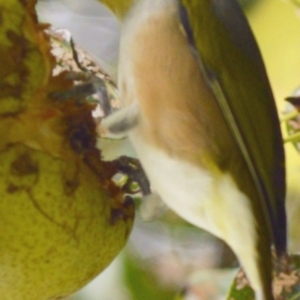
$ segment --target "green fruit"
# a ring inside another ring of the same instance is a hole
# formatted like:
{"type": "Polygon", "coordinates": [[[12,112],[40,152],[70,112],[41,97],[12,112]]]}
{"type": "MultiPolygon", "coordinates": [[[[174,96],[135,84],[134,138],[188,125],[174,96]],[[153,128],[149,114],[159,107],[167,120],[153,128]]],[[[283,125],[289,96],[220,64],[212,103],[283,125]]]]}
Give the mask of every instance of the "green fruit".
{"type": "Polygon", "coordinates": [[[27,300],[56,299],[68,295],[84,285],[106,267],[124,246],[132,223],[132,214],[120,207],[119,212],[124,214],[122,218],[114,221],[114,215],[119,209],[101,185],[97,176],[84,164],[75,165],[72,160],[68,161],[55,158],[42,151],[34,150],[21,144],[15,144],[0,152],[0,288],[1,300],[27,300]]]}
{"type": "Polygon", "coordinates": [[[35,0],[9,0],[0,2],[0,86],[0,271],[0,300],[50,300],[63,299],[83,286],[103,270],[109,264],[125,245],[133,223],[134,208],[132,203],[124,200],[124,195],[111,179],[117,171],[113,164],[100,161],[101,154],[96,148],[96,124],[92,116],[93,106],[86,103],[79,104],[73,99],[57,100],[50,96],[57,92],[66,95],[75,84],[68,76],[68,71],[54,77],[51,69],[55,67],[55,59],[50,53],[50,43],[43,26],[38,24],[34,11],[35,0]]]}

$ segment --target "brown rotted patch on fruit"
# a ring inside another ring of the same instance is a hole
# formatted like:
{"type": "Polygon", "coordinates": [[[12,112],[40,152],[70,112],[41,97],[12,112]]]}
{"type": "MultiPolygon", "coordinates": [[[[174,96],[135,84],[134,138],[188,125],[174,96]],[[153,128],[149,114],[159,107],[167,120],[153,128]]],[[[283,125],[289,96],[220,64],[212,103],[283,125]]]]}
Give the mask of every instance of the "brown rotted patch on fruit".
{"type": "Polygon", "coordinates": [[[111,211],[110,223],[113,225],[116,224],[117,221],[122,220],[126,221],[133,218],[133,215],[134,203],[131,197],[127,195],[123,201],[122,202],[121,206],[117,208],[112,208],[111,211]]]}
{"type": "Polygon", "coordinates": [[[29,154],[25,152],[17,157],[11,164],[11,173],[16,176],[25,176],[35,174],[37,174],[39,170],[38,168],[38,164],[32,160],[31,156],[29,154]]]}
{"type": "MultiPolygon", "coordinates": [[[[71,98],[66,100],[61,101],[57,98],[54,104],[57,108],[59,107],[62,113],[62,127],[61,127],[67,148],[71,149],[99,179],[102,186],[107,192],[111,201],[111,206],[110,223],[113,225],[120,221],[126,221],[133,218],[134,214],[134,204],[132,200],[126,197],[124,198],[124,192],[112,181],[112,177],[119,172],[117,165],[112,162],[105,162],[101,161],[101,155],[100,150],[96,148],[96,143],[97,139],[96,132],[96,124],[94,119],[92,116],[92,111],[96,106],[88,103],[79,103],[74,99],[71,98]]],[[[76,178],[74,181],[70,180],[70,192],[74,187],[76,190],[76,178]]],[[[64,89],[58,89],[62,91],[64,89]]]]}
{"type": "Polygon", "coordinates": [[[70,165],[70,164],[61,172],[63,177],[62,179],[64,191],[65,196],[66,195],[71,196],[75,193],[77,189],[80,185],[79,174],[79,168],[78,164],[70,165]]]}
{"type": "MultiPolygon", "coordinates": [[[[14,97],[12,98],[19,99],[21,102],[22,87],[19,85],[15,86],[8,83],[2,82],[1,85],[0,100],[4,98],[5,99],[9,97],[14,97]]],[[[1,55],[1,50],[0,52],[0,57],[1,55]]],[[[1,65],[1,61],[0,63],[1,65]]],[[[1,77],[1,73],[0,75],[1,77]]]]}
{"type": "Polygon", "coordinates": [[[85,152],[89,150],[92,145],[93,147],[93,136],[90,131],[88,125],[84,123],[80,123],[82,124],[78,124],[78,126],[74,126],[73,128],[70,128],[70,135],[69,140],[71,148],[78,154],[84,153],[85,152]]]}
{"type": "Polygon", "coordinates": [[[107,192],[111,201],[111,206],[110,217],[109,221],[111,225],[114,225],[121,220],[125,221],[133,219],[135,210],[134,203],[130,196],[124,196],[124,191],[114,183],[111,179],[118,171],[115,163],[111,162],[104,162],[100,160],[100,152],[95,148],[87,152],[83,159],[85,163],[98,177],[101,182],[103,187],[107,192]]]}
{"type": "MultiPolygon", "coordinates": [[[[116,225],[118,222],[122,221],[126,223],[126,222],[134,219],[134,208],[133,201],[130,206],[130,209],[128,209],[128,207],[125,209],[120,208],[118,209],[111,209],[110,224],[112,226],[116,225]]],[[[130,227],[125,227],[126,229],[124,233],[124,238],[126,239],[129,235],[131,230],[130,227]]]]}
{"type": "MultiPolygon", "coordinates": [[[[122,221],[126,222],[134,219],[135,208],[134,203],[130,196],[124,196],[124,191],[113,182],[111,178],[115,175],[118,171],[115,164],[110,162],[104,162],[100,160],[100,155],[99,150],[95,149],[88,152],[83,158],[86,165],[98,176],[99,180],[109,196],[108,198],[111,199],[111,203],[110,216],[108,221],[111,225],[115,225],[119,222],[122,221]]],[[[130,234],[130,228],[126,227],[125,238],[130,234]]]]}
{"type": "Polygon", "coordinates": [[[25,78],[28,76],[28,69],[22,61],[26,55],[29,45],[27,40],[23,37],[17,34],[12,31],[8,30],[6,34],[8,38],[11,42],[13,46],[9,47],[0,47],[0,66],[1,64],[0,73],[0,77],[2,78],[0,94],[0,98],[12,97],[12,96],[21,101],[22,95],[23,86],[26,82],[25,78]],[[17,75],[18,80],[16,80],[14,85],[5,81],[5,78],[12,74],[15,76],[17,75]]]}
{"type": "Polygon", "coordinates": [[[92,117],[91,112],[93,107],[87,104],[81,105],[75,103],[71,100],[64,103],[64,112],[65,116],[63,117],[64,129],[65,130],[64,135],[69,145],[73,151],[77,154],[83,154],[91,149],[95,148],[96,142],[96,132],[95,123],[92,117]]]}
{"type": "MultiPolygon", "coordinates": [[[[112,177],[119,172],[117,165],[113,162],[105,162],[100,160],[100,153],[95,147],[88,152],[84,156],[84,161],[89,167],[98,177],[108,194],[111,201],[110,224],[113,225],[120,221],[124,221],[133,220],[134,216],[135,209],[133,199],[128,195],[124,196],[124,191],[112,181],[112,177]]],[[[125,233],[126,237],[129,233],[129,231],[125,233]]]]}
{"type": "Polygon", "coordinates": [[[69,71],[64,71],[59,74],[55,76],[52,76],[47,87],[47,91],[49,98],[49,99],[52,104],[52,105],[56,105],[60,106],[65,103],[61,101],[71,100],[70,97],[68,98],[64,95],[69,95],[69,90],[71,90],[74,85],[74,82],[69,74],[69,71]]]}
{"type": "MultiPolygon", "coordinates": [[[[111,181],[110,181],[107,187],[107,189],[109,192],[113,203],[111,203],[110,217],[109,221],[112,226],[118,224],[116,223],[122,222],[126,223],[129,221],[134,219],[135,209],[134,202],[130,196],[128,195],[127,194],[124,198],[124,194],[122,190],[118,187],[111,181]]],[[[126,226],[126,230],[124,234],[124,238],[128,238],[127,237],[130,233],[130,228],[126,226]]]]}
{"type": "Polygon", "coordinates": [[[28,14],[29,12],[31,16],[31,17],[34,21],[35,22],[37,23],[38,22],[38,18],[37,17],[35,8],[37,0],[20,0],[20,4],[21,2],[22,4],[25,8],[28,14]]]}
{"type": "Polygon", "coordinates": [[[84,155],[83,160],[86,165],[93,171],[104,184],[108,184],[110,185],[112,177],[116,174],[118,173],[118,169],[117,169],[115,164],[111,162],[107,162],[101,161],[101,155],[99,150],[95,148],[91,149],[84,155]]]}
{"type": "Polygon", "coordinates": [[[80,185],[80,183],[78,179],[76,178],[72,180],[65,180],[64,185],[64,193],[69,196],[75,193],[77,189],[80,185]]]}
{"type": "Polygon", "coordinates": [[[97,137],[96,134],[96,124],[94,119],[92,116],[92,111],[96,106],[87,103],[79,104],[71,99],[60,104],[63,115],[62,127],[63,129],[63,136],[65,137],[65,141],[73,152],[81,157],[84,162],[99,178],[101,182],[111,181],[111,179],[118,171],[114,164],[101,161],[101,155],[100,150],[96,148],[97,137]]]}
{"type": "Polygon", "coordinates": [[[6,32],[7,39],[8,38],[13,46],[7,47],[0,46],[0,62],[1,66],[0,71],[0,78],[3,78],[15,72],[17,72],[21,79],[25,75],[26,75],[28,71],[25,65],[22,63],[27,51],[28,47],[28,41],[23,37],[17,34],[10,30],[6,32]]]}
{"type": "Polygon", "coordinates": [[[20,189],[21,188],[17,186],[12,183],[9,183],[6,189],[6,192],[10,194],[12,194],[18,192],[20,189]]]}

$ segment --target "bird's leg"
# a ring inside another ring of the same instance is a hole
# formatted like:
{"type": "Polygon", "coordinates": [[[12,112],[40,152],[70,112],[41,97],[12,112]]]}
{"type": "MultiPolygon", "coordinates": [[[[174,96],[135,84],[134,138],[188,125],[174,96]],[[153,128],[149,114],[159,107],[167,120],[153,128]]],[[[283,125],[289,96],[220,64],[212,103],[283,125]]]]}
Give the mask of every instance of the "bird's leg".
{"type": "Polygon", "coordinates": [[[66,41],[72,54],[72,60],[67,60],[65,63],[63,56],[61,59],[68,69],[68,70],[65,74],[65,79],[70,81],[70,88],[66,90],[58,91],[50,93],[50,98],[57,101],[68,101],[71,99],[78,105],[87,102],[99,103],[102,111],[102,115],[107,116],[113,112],[113,108],[111,104],[112,95],[115,96],[114,90],[115,86],[109,76],[106,74],[99,68],[95,68],[93,62],[83,54],[81,58],[82,62],[80,60],[79,50],[77,49],[71,36],[66,37],[66,41]],[[108,92],[108,85],[109,87],[110,92],[108,92]]]}
{"type": "Polygon", "coordinates": [[[125,156],[121,156],[120,158],[114,161],[118,170],[122,173],[127,175],[129,179],[122,188],[126,193],[132,193],[132,183],[136,182],[139,186],[142,197],[142,201],[139,208],[139,212],[142,219],[147,222],[156,220],[160,216],[166,211],[167,207],[160,197],[157,193],[151,191],[150,183],[139,161],[139,160],[129,157],[125,156]]]}
{"type": "Polygon", "coordinates": [[[101,136],[107,137],[120,138],[127,136],[128,132],[138,125],[139,117],[139,111],[138,107],[136,103],[134,103],[127,107],[121,109],[106,117],[101,121],[100,128],[100,132],[101,136]]]}
{"type": "Polygon", "coordinates": [[[150,184],[148,179],[138,159],[133,158],[125,156],[122,156],[117,159],[114,162],[116,165],[120,173],[127,175],[129,179],[123,188],[124,188],[126,192],[131,193],[132,193],[131,185],[135,182],[139,185],[142,195],[145,196],[151,193],[150,184]]]}

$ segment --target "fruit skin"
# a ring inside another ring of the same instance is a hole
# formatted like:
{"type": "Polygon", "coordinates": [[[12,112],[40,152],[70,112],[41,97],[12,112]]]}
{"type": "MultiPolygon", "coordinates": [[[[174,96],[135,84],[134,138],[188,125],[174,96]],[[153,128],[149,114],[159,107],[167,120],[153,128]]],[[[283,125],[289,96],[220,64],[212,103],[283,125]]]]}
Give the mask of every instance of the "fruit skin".
{"type": "Polygon", "coordinates": [[[63,101],[53,98],[53,92],[68,95],[68,91],[75,84],[66,71],[54,77],[51,70],[55,67],[55,59],[50,53],[49,37],[43,31],[44,27],[38,24],[34,10],[35,0],[8,0],[0,2],[0,84],[0,169],[0,300],[50,300],[63,299],[83,286],[103,270],[124,247],[132,227],[134,215],[134,207],[132,202],[124,200],[123,192],[112,182],[111,178],[117,171],[112,163],[100,161],[101,153],[96,148],[96,125],[92,115],[93,105],[86,103],[79,104],[72,98],[63,101]]]}
{"type": "Polygon", "coordinates": [[[49,53],[50,45],[46,41],[45,35],[42,30],[42,26],[38,23],[34,8],[37,0],[6,0],[0,2],[0,84],[1,88],[0,101],[0,115],[13,113],[23,110],[32,100],[32,96],[34,92],[46,86],[48,81],[48,77],[54,62],[49,53]]]}
{"type": "Polygon", "coordinates": [[[60,299],[61,296],[68,295],[85,284],[105,268],[123,247],[129,233],[132,219],[130,215],[114,223],[114,209],[108,194],[101,186],[98,178],[84,163],[75,165],[72,160],[68,161],[55,158],[42,151],[32,149],[21,144],[15,144],[0,152],[0,291],[2,300],[23,300],[60,299]]]}

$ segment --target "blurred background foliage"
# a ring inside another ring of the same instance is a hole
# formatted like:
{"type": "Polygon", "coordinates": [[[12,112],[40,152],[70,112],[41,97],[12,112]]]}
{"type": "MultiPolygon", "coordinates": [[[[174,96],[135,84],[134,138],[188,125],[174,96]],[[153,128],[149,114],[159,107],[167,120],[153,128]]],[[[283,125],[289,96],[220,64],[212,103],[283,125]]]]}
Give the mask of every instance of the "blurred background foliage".
{"type": "MultiPolygon", "coordinates": [[[[176,293],[185,287],[186,293],[185,300],[210,299],[223,299],[227,289],[236,271],[237,263],[233,254],[223,243],[210,235],[184,222],[173,213],[169,211],[157,221],[150,223],[144,223],[137,217],[131,238],[126,248],[118,258],[97,278],[81,291],[69,299],[72,300],[169,300],[174,299],[176,293]]],[[[298,8],[292,0],[240,0],[246,12],[262,52],[277,102],[279,113],[283,115],[286,108],[285,98],[291,95],[296,88],[300,86],[300,22],[298,8]]],[[[69,29],[78,45],[96,58],[104,69],[116,79],[118,48],[119,28],[118,24],[102,5],[93,0],[40,0],[38,7],[39,16],[42,21],[50,22],[56,27],[69,29]]],[[[300,211],[300,155],[291,144],[286,144],[287,160],[287,179],[288,187],[287,202],[289,225],[289,246],[290,252],[300,252],[300,233],[299,229],[300,211]]],[[[287,134],[283,125],[284,136],[287,134]]]]}

